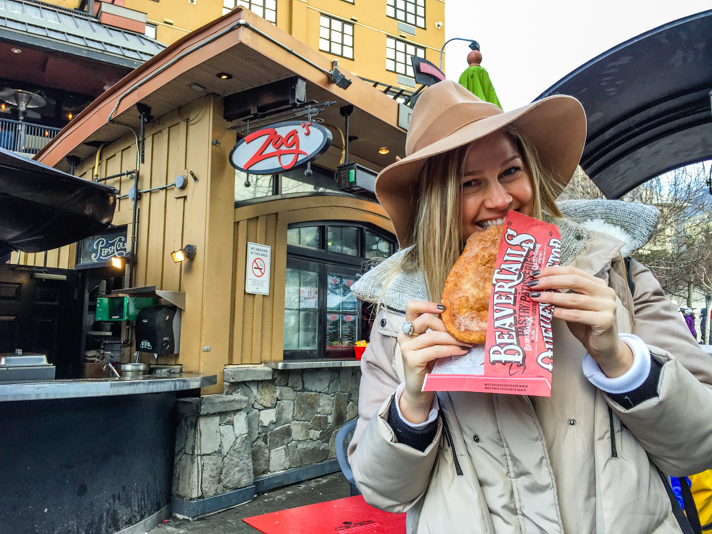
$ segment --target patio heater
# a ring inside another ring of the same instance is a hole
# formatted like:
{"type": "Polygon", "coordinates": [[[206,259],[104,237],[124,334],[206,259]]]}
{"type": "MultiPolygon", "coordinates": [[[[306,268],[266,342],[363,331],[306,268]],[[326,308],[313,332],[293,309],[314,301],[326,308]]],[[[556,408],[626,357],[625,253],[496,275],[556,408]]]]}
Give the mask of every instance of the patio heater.
{"type": "Polygon", "coordinates": [[[17,108],[19,125],[18,126],[18,140],[15,144],[16,151],[24,151],[25,145],[25,131],[24,118],[27,117],[37,119],[41,118],[40,114],[32,110],[32,108],[40,108],[45,106],[46,102],[44,98],[37,94],[19,89],[6,89],[0,92],[0,100],[17,108]]]}

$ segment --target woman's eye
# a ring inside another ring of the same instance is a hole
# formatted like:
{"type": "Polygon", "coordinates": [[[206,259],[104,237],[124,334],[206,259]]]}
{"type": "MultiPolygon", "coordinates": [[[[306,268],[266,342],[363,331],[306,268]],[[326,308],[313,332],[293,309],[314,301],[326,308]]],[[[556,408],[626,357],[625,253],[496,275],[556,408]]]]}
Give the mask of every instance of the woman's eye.
{"type": "Polygon", "coordinates": [[[503,177],[510,177],[515,176],[520,170],[521,172],[521,167],[515,166],[513,166],[504,171],[502,174],[503,177]]]}
{"type": "Polygon", "coordinates": [[[479,181],[474,179],[473,180],[469,180],[465,182],[463,182],[462,187],[465,188],[472,188],[477,186],[478,184],[479,186],[479,181]]]}

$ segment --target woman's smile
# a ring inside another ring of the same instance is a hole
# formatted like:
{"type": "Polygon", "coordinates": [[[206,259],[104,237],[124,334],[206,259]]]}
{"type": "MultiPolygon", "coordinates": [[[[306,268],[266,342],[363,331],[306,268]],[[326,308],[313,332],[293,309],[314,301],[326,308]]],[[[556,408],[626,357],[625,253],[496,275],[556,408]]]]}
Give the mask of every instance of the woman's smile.
{"type": "Polygon", "coordinates": [[[503,224],[508,210],[514,210],[529,216],[533,213],[534,199],[531,177],[513,139],[506,133],[499,131],[474,142],[467,153],[462,181],[462,202],[461,213],[462,237],[466,240],[473,232],[486,230],[492,224],[503,224]]]}

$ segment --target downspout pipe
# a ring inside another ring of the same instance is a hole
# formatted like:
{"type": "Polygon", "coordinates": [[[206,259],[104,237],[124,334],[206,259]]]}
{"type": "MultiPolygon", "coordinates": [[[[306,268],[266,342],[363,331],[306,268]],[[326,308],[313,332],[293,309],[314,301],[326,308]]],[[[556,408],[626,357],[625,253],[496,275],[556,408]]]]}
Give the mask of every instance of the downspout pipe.
{"type": "Polygon", "coordinates": [[[102,149],[106,146],[106,143],[102,143],[99,147],[96,154],[94,170],[93,175],[93,181],[99,181],[99,167],[102,149]]]}

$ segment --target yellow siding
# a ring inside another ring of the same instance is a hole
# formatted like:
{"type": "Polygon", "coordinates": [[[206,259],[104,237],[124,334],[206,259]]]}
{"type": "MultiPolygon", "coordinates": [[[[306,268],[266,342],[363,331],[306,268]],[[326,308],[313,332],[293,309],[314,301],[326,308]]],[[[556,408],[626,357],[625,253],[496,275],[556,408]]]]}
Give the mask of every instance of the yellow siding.
{"type": "MultiPolygon", "coordinates": [[[[322,52],[327,56],[334,57],[346,69],[362,77],[397,86],[397,75],[385,69],[386,36],[395,37],[426,48],[426,58],[438,66],[439,60],[439,51],[445,40],[445,0],[426,0],[425,10],[426,28],[416,28],[416,35],[406,34],[398,30],[398,20],[386,16],[386,1],[357,0],[353,3],[342,0],[277,0],[277,26],[314,49],[319,50],[319,14],[323,13],[354,24],[354,61],[322,52]],[[438,22],[442,23],[441,28],[435,28],[438,22]]],[[[157,26],[156,39],[162,43],[171,44],[196,29],[221,16],[223,8],[222,0],[195,0],[194,4],[187,0],[177,0],[178,4],[174,2],[157,2],[153,0],[125,0],[124,7],[148,14],[147,22],[157,26]]],[[[73,8],[64,0],[48,0],[52,4],[73,8]]],[[[410,90],[410,86],[401,86],[410,90]]]]}

